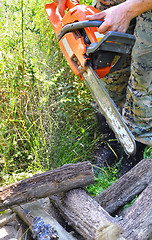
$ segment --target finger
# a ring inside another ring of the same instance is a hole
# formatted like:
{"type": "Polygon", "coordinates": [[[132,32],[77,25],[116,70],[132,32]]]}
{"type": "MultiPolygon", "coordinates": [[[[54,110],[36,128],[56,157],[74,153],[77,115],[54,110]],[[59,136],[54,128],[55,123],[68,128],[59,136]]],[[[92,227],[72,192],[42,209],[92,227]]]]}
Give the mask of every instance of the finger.
{"type": "Polygon", "coordinates": [[[64,12],[66,8],[65,6],[66,4],[66,0],[59,0],[58,5],[59,3],[58,8],[59,12],[61,15],[62,18],[65,14],[65,12],[64,12]]]}
{"type": "Polygon", "coordinates": [[[54,1],[58,6],[58,0],[54,0],[54,1]]]}
{"type": "Polygon", "coordinates": [[[109,25],[105,22],[103,22],[98,29],[99,33],[104,33],[104,34],[108,32],[110,29],[109,30],[109,25]]]}
{"type": "Polygon", "coordinates": [[[105,13],[103,12],[99,13],[93,15],[90,15],[86,16],[86,19],[91,20],[99,20],[104,18],[105,17],[105,13]]]}

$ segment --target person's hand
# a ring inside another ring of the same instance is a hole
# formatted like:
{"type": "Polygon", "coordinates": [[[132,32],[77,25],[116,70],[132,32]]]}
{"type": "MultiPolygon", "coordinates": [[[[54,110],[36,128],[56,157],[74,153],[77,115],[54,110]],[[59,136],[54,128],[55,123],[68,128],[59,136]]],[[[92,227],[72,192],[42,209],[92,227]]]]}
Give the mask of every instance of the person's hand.
{"type": "Polygon", "coordinates": [[[104,21],[102,25],[98,28],[99,33],[104,33],[104,34],[108,32],[109,31],[116,31],[125,33],[127,30],[129,26],[131,19],[127,13],[127,12],[124,5],[123,4],[119,4],[119,5],[108,8],[108,9],[96,14],[87,16],[87,19],[90,20],[100,20],[104,21]]]}
{"type": "Polygon", "coordinates": [[[54,1],[58,6],[59,13],[60,13],[62,17],[66,14],[64,12],[66,8],[66,6],[65,8],[66,2],[68,0],[54,0],[54,1]]]}

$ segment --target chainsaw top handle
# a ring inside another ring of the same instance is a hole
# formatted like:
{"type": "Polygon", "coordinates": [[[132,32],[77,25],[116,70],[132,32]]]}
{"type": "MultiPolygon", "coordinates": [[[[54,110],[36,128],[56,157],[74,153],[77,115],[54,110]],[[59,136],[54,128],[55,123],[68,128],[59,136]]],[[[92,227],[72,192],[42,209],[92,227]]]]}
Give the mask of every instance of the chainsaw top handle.
{"type": "Polygon", "coordinates": [[[64,26],[62,30],[60,32],[57,37],[58,40],[60,40],[65,34],[74,30],[82,29],[88,27],[98,27],[104,22],[99,20],[95,20],[89,21],[91,20],[85,20],[85,21],[70,23],[64,26]]]}

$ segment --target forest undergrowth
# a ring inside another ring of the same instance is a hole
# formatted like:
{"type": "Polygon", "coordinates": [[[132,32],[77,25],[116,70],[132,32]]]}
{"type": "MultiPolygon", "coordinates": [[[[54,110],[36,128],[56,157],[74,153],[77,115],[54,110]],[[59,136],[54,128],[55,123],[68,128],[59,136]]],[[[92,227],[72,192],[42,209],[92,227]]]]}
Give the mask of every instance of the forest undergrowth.
{"type": "MultiPolygon", "coordinates": [[[[45,0],[22,0],[18,1],[4,0],[0,5],[0,14],[1,18],[0,27],[1,32],[0,39],[0,185],[8,184],[29,177],[36,173],[46,171],[70,163],[74,163],[88,160],[92,161],[94,157],[94,151],[98,143],[99,139],[102,139],[94,114],[94,110],[91,104],[93,100],[89,91],[82,81],[72,73],[64,58],[60,49],[53,30],[45,12],[45,4],[49,2],[45,0]]],[[[91,187],[91,194],[97,194],[111,184],[117,179],[117,170],[115,167],[107,169],[100,169],[100,173],[96,180],[97,184],[91,187]]],[[[144,153],[144,157],[152,157],[152,148],[148,146],[144,153]]],[[[91,1],[85,4],[91,4],[91,1]]]]}

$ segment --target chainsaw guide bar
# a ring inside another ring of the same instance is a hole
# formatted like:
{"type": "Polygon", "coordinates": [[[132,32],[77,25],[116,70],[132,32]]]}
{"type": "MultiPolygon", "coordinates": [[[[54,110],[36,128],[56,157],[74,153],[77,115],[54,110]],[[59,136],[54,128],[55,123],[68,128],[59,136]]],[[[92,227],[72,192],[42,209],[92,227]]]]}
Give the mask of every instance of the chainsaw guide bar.
{"type": "Polygon", "coordinates": [[[83,74],[84,80],[87,86],[90,90],[100,110],[106,119],[108,123],[108,124],[114,132],[119,142],[120,142],[124,149],[126,153],[130,155],[136,152],[136,146],[134,138],[132,134],[126,125],[122,118],[113,101],[110,97],[101,81],[99,79],[94,71],[91,67],[87,67],[89,68],[86,68],[86,72],[83,74]]]}

